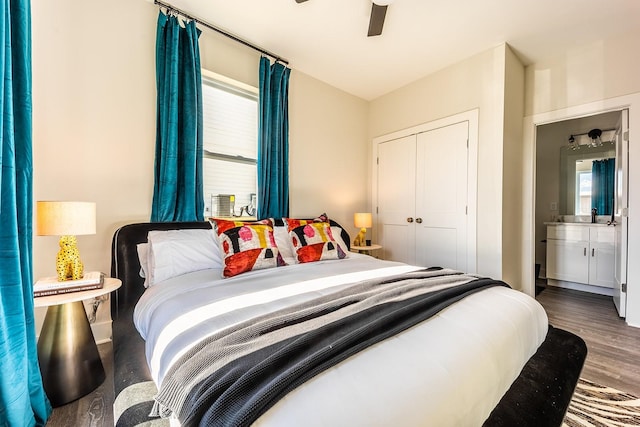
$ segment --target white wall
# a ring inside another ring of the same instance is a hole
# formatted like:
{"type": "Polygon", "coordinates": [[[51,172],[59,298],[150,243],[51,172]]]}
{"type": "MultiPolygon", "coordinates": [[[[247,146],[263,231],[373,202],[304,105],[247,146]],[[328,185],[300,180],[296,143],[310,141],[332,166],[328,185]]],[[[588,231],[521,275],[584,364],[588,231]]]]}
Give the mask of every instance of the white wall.
{"type": "Polygon", "coordinates": [[[537,129],[536,157],[535,232],[535,263],[541,264],[541,277],[546,277],[546,244],[542,242],[546,237],[546,228],[544,223],[556,219],[559,214],[559,209],[552,211],[550,207],[553,202],[559,207],[560,197],[560,146],[565,143],[564,138],[559,138],[553,128],[542,126],[537,129]]]}
{"type": "MultiPolygon", "coordinates": [[[[97,205],[97,235],[77,237],[86,270],[110,271],[110,240],[114,230],[122,224],[148,219],[151,200],[155,118],[154,32],[155,8],[147,2],[117,0],[108,5],[94,0],[80,2],[65,0],[54,2],[32,2],[33,51],[33,124],[34,200],[68,200],[95,201],[97,205]]],[[[34,236],[34,278],[55,275],[55,259],[58,238],[53,236],[34,236]]],[[[108,321],[108,309],[103,309],[98,322],[108,321]]],[[[36,312],[37,325],[42,322],[44,309],[36,312]]],[[[96,333],[96,338],[101,341],[108,337],[96,333]]]]}
{"type": "Polygon", "coordinates": [[[522,139],[522,120],[524,109],[524,66],[509,47],[505,45],[504,50],[505,63],[504,67],[503,122],[503,151],[502,178],[503,182],[502,203],[502,279],[515,288],[524,289],[521,282],[522,270],[521,258],[522,254],[522,205],[523,160],[522,139]]]}
{"type": "Polygon", "coordinates": [[[620,96],[640,91],[640,59],[635,53],[640,42],[640,28],[622,36],[581,46],[566,52],[563,56],[551,58],[526,67],[525,116],[556,110],[620,96]]]}
{"type": "Polygon", "coordinates": [[[368,194],[366,152],[368,147],[366,120],[368,109],[368,103],[361,99],[340,91],[318,80],[294,70],[291,77],[289,104],[290,130],[290,186],[291,198],[290,203],[291,215],[302,217],[315,216],[324,212],[344,226],[352,237],[358,232],[353,223],[353,213],[366,210],[368,194]]]}
{"type": "MultiPolygon", "coordinates": [[[[84,200],[97,202],[97,235],[77,237],[86,269],[110,272],[110,242],[115,229],[127,223],[149,220],[152,199],[155,134],[155,37],[158,8],[149,2],[118,0],[110,2],[61,0],[56,2],[40,1],[32,4],[33,44],[33,76],[34,200],[84,200]]],[[[291,206],[293,214],[318,214],[325,211],[348,228],[353,212],[366,209],[366,159],[360,159],[366,151],[366,102],[293,70],[290,85],[290,126],[291,206]]],[[[202,67],[257,87],[259,53],[206,30],[200,36],[202,67]]],[[[55,274],[56,237],[34,236],[34,278],[55,274]]],[[[37,313],[41,324],[43,314],[37,313]]]]}
{"type": "MultiPolygon", "coordinates": [[[[511,112],[505,112],[505,79],[509,76],[508,89],[523,88],[522,66],[517,70],[517,59],[504,44],[467,59],[376,99],[371,102],[369,120],[369,137],[372,138],[473,109],[479,108],[478,162],[477,241],[477,257],[478,273],[496,278],[502,278],[504,274],[511,277],[513,265],[503,265],[503,253],[508,249],[518,250],[518,238],[506,242],[503,248],[503,174],[512,172],[503,169],[504,141],[505,130],[511,137],[514,128],[505,125],[505,120],[512,120],[511,112]]],[[[509,95],[508,103],[516,107],[516,111],[522,108],[522,96],[517,94],[509,95]]],[[[518,149],[507,151],[509,156],[518,156],[518,149]]],[[[520,125],[514,124],[516,132],[520,125]]],[[[517,137],[512,143],[519,142],[517,137]]],[[[520,287],[515,282],[514,287],[520,287]]]]}
{"type": "MultiPolygon", "coordinates": [[[[640,140],[640,105],[640,57],[633,54],[640,43],[640,28],[621,37],[599,42],[566,52],[562,57],[551,59],[526,67],[524,138],[524,148],[525,158],[523,191],[525,204],[523,211],[524,234],[529,237],[523,244],[523,263],[529,264],[534,257],[533,226],[534,199],[535,125],[626,107],[630,108],[630,138],[629,251],[629,258],[627,306],[627,323],[640,327],[640,265],[634,261],[640,259],[640,219],[634,216],[634,212],[640,212],[640,156],[634,156],[634,147],[640,140]]],[[[524,274],[530,273],[523,269],[524,274]]]]}

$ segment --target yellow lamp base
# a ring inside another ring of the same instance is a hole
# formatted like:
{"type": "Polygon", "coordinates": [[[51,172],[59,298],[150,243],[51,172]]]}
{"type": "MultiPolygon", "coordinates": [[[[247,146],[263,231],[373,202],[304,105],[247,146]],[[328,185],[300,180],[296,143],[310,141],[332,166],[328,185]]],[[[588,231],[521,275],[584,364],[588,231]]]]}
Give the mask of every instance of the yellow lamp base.
{"type": "Polygon", "coordinates": [[[56,262],[56,268],[58,281],[75,280],[83,278],[83,264],[80,259],[79,251],[77,247],[77,240],[75,236],[67,235],[65,236],[61,236],[59,243],[60,249],[57,255],[56,262]]]}
{"type": "Polygon", "coordinates": [[[366,244],[366,228],[363,227],[354,239],[353,244],[355,246],[365,246],[366,244]]]}

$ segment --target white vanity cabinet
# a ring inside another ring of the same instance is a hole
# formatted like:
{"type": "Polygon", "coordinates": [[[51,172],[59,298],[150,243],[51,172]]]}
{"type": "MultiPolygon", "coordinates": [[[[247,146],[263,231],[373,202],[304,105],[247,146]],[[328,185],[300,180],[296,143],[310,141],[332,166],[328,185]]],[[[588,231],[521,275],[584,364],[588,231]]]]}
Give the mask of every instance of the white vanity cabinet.
{"type": "Polygon", "coordinates": [[[606,287],[610,288],[614,288],[615,264],[615,240],[614,227],[599,226],[590,227],[590,247],[589,278],[589,283],[593,285],[606,287]]]}
{"type": "Polygon", "coordinates": [[[614,287],[614,228],[601,224],[570,224],[554,223],[547,225],[547,248],[546,271],[547,279],[610,288],[614,287]]]}

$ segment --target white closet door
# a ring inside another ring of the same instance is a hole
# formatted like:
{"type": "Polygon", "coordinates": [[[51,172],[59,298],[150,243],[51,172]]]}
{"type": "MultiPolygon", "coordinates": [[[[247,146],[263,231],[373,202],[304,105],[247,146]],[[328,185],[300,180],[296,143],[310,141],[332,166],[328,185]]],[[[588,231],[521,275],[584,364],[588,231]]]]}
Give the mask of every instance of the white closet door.
{"type": "Polygon", "coordinates": [[[416,203],[416,263],[425,267],[436,266],[451,268],[467,272],[467,184],[468,164],[467,145],[469,131],[467,121],[417,134],[416,203]]]}
{"type": "Polygon", "coordinates": [[[415,135],[405,137],[378,144],[378,181],[377,185],[378,195],[378,239],[382,247],[382,259],[404,262],[410,264],[415,264],[415,223],[413,219],[415,208],[415,178],[416,160],[415,135]]]}

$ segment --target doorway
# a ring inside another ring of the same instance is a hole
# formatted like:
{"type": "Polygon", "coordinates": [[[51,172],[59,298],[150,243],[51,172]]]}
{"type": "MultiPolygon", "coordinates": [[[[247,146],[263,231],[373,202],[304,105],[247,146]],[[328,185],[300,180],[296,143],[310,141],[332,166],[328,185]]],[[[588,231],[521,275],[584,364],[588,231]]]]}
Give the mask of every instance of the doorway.
{"type": "MultiPolygon", "coordinates": [[[[622,202],[627,200],[627,185],[615,185],[615,180],[627,176],[626,171],[617,172],[615,166],[626,162],[628,150],[622,153],[623,138],[628,110],[617,110],[538,125],[535,129],[535,177],[534,247],[536,294],[551,286],[604,295],[615,299],[620,317],[625,315],[624,294],[621,294],[622,282],[616,284],[615,280],[618,276],[616,269],[623,269],[619,256],[624,255],[626,260],[626,221],[626,215],[622,218],[621,207],[627,207],[622,202]],[[626,193],[616,199],[615,191],[626,193]],[[620,229],[625,231],[625,239],[621,239],[620,229]],[[602,165],[608,166],[607,172],[602,172],[602,165]],[[615,250],[624,246],[625,251],[615,250]]],[[[626,274],[626,261],[623,268],[626,274]]]]}

